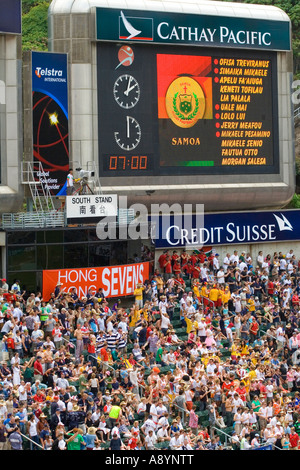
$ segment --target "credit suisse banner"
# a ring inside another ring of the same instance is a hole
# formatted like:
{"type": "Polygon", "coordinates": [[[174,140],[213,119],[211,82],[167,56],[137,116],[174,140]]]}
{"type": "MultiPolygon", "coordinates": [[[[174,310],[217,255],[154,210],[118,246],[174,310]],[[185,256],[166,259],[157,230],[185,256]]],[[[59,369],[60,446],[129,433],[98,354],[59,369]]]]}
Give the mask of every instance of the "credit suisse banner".
{"type": "Polygon", "coordinates": [[[265,243],[285,241],[293,241],[300,240],[300,210],[284,210],[279,211],[228,212],[204,214],[204,221],[201,227],[197,223],[197,215],[192,215],[189,217],[176,218],[170,215],[167,221],[165,216],[159,216],[151,218],[156,226],[156,234],[152,233],[152,238],[156,248],[178,247],[195,248],[198,246],[213,245],[219,245],[265,243]]]}
{"type": "Polygon", "coordinates": [[[75,287],[78,297],[84,297],[90,288],[93,294],[101,287],[106,298],[132,295],[138,283],[142,283],[149,277],[149,262],[143,263],[139,263],[117,266],[69,269],[47,270],[43,270],[43,299],[49,299],[57,284],[60,282],[63,291],[68,292],[75,287]]]}

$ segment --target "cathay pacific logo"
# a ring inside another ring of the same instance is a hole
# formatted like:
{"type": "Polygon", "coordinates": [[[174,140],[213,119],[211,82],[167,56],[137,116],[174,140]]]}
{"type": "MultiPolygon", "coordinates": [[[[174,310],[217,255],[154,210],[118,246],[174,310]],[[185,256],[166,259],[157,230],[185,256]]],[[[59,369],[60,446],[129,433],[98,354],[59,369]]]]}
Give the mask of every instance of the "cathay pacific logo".
{"type": "Polygon", "coordinates": [[[275,214],[273,214],[276,219],[280,231],[293,231],[293,227],[286,217],[281,213],[281,218],[275,214]]]}
{"type": "Polygon", "coordinates": [[[121,39],[132,40],[153,41],[153,18],[133,17],[126,17],[121,10],[119,20],[119,38],[121,39]]]}

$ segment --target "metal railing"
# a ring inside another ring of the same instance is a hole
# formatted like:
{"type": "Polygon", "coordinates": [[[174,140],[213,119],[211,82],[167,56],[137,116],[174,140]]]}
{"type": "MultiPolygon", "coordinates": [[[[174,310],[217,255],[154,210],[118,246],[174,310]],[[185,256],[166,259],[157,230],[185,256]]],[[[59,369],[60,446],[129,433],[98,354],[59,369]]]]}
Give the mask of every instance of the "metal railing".
{"type": "Polygon", "coordinates": [[[28,186],[30,190],[33,202],[35,209],[39,215],[45,211],[51,210],[50,211],[54,210],[54,205],[53,198],[48,186],[47,179],[47,174],[45,171],[41,162],[36,162],[34,163],[26,161],[27,162],[21,162],[21,169],[22,183],[28,186]]]}
{"type": "Polygon", "coordinates": [[[294,110],[294,119],[299,118],[300,116],[300,107],[299,107],[295,109],[294,110]]]}
{"type": "Polygon", "coordinates": [[[60,211],[52,210],[52,211],[40,213],[34,212],[7,213],[2,214],[2,229],[24,229],[33,228],[56,227],[63,227],[65,224],[65,213],[60,211]]]}
{"type": "Polygon", "coordinates": [[[199,297],[201,298],[202,302],[201,301],[202,305],[202,309],[204,306],[204,299],[210,303],[211,305],[212,303],[212,308],[214,312],[215,308],[215,305],[213,301],[207,297],[204,296],[200,294],[199,297]]]}
{"type": "Polygon", "coordinates": [[[212,429],[213,429],[223,434],[224,436],[225,434],[225,446],[229,445],[228,444],[228,439],[230,443],[232,436],[224,431],[220,428],[213,426],[212,425],[212,429]]]}
{"type": "Polygon", "coordinates": [[[43,446],[42,446],[29,438],[29,437],[20,432],[20,435],[25,439],[32,443],[33,445],[38,447],[42,450],[44,450],[43,446]]]}

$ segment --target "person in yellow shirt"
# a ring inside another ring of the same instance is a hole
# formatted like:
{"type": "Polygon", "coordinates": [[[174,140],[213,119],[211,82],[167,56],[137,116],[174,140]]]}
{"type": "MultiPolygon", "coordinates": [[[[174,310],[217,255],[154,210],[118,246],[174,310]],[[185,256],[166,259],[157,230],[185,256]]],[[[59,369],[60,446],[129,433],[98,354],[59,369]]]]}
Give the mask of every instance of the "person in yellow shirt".
{"type": "Polygon", "coordinates": [[[199,300],[200,296],[199,284],[198,283],[194,285],[193,288],[192,287],[194,293],[199,300]]]}
{"type": "Polygon", "coordinates": [[[141,310],[143,307],[143,292],[145,288],[143,285],[144,284],[138,283],[134,291],[135,301],[136,305],[137,303],[139,307],[141,310]]]}
{"type": "Polygon", "coordinates": [[[191,316],[191,318],[188,318],[185,313],[185,321],[187,326],[186,331],[187,335],[188,334],[190,333],[192,329],[195,329],[195,333],[198,329],[198,323],[195,319],[194,315],[191,316]]]}
{"type": "Polygon", "coordinates": [[[222,294],[222,303],[223,305],[227,303],[228,303],[229,300],[231,296],[231,293],[229,289],[229,286],[225,286],[225,289],[223,293],[222,294]]]}
{"type": "Polygon", "coordinates": [[[202,286],[200,293],[201,296],[204,297],[208,298],[209,296],[207,285],[206,281],[202,286]]]}
{"type": "Polygon", "coordinates": [[[247,305],[249,312],[254,312],[256,308],[255,307],[255,302],[253,294],[249,299],[247,305]]]}
{"type": "Polygon", "coordinates": [[[236,340],[234,340],[232,344],[230,349],[231,355],[231,359],[236,362],[237,360],[238,350],[239,352],[238,341],[236,340]]]}
{"type": "Polygon", "coordinates": [[[137,307],[139,306],[135,304],[133,308],[131,308],[129,315],[130,320],[129,324],[130,332],[134,328],[137,322],[140,318],[140,316],[141,310],[137,307]]]}
{"type": "MultiPolygon", "coordinates": [[[[257,375],[255,367],[256,364],[254,364],[253,359],[253,358],[251,359],[252,363],[250,367],[250,372],[249,370],[248,377],[250,382],[254,381],[256,379],[257,375]]],[[[257,364],[257,361],[255,357],[255,361],[257,364]]]]}
{"type": "Polygon", "coordinates": [[[244,341],[242,341],[241,346],[241,356],[248,356],[249,354],[249,349],[248,344],[244,341]]]}
{"type": "Polygon", "coordinates": [[[203,353],[201,356],[201,361],[204,365],[206,367],[210,358],[209,358],[207,353],[203,353]]]}
{"type": "Polygon", "coordinates": [[[164,283],[162,276],[159,274],[157,274],[154,278],[155,281],[157,285],[157,290],[159,293],[163,291],[164,283]]]}
{"type": "Polygon", "coordinates": [[[214,301],[214,306],[217,307],[217,304],[219,296],[219,289],[214,284],[209,293],[209,298],[213,303],[214,301]]]}

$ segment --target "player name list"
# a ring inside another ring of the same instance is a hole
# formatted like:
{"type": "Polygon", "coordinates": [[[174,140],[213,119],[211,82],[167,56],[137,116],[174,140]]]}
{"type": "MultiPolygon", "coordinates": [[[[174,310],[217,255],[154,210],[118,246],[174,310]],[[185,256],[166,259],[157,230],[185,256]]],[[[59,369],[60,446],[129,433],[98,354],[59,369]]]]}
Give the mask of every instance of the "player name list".
{"type": "Polygon", "coordinates": [[[220,162],[222,166],[241,165],[270,165],[273,161],[273,141],[272,128],[273,124],[272,113],[272,93],[271,60],[256,60],[237,58],[214,58],[213,63],[214,85],[216,101],[214,107],[214,116],[216,132],[220,147],[220,162]]]}

